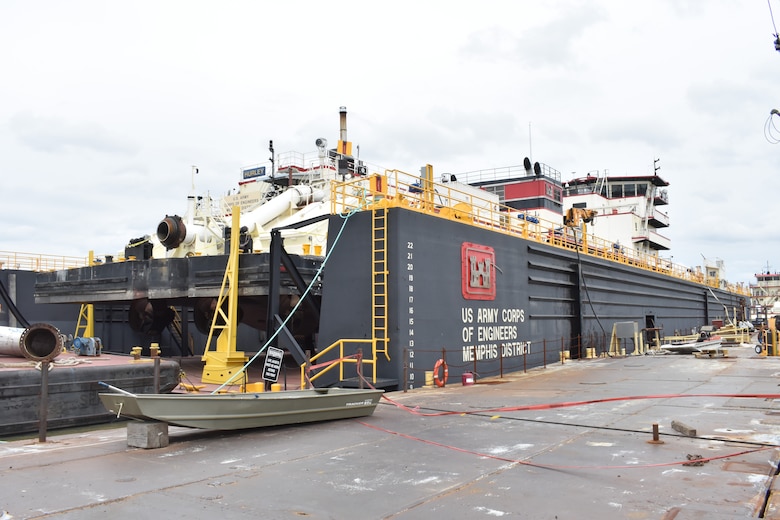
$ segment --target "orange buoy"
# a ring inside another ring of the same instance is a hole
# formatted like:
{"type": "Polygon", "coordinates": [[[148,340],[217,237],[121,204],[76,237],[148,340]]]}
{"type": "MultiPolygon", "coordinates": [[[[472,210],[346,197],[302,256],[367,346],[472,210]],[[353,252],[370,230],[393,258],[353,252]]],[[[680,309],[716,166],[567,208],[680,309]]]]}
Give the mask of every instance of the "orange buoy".
{"type": "Polygon", "coordinates": [[[439,359],[435,364],[434,369],[434,382],[437,387],[445,387],[448,377],[448,365],[443,359],[439,359]],[[443,376],[441,379],[439,376],[439,368],[443,368],[443,376]]]}

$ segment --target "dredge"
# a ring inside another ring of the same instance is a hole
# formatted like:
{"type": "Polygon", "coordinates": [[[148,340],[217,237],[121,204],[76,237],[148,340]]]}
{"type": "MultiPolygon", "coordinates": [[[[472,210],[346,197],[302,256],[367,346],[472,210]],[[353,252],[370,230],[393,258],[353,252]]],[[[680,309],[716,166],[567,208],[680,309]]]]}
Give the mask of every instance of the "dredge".
{"type": "Polygon", "coordinates": [[[418,174],[373,168],[354,155],[346,134],[346,109],[342,108],[338,146],[329,149],[325,139],[316,139],[316,155],[292,153],[272,158],[270,164],[245,168],[237,190],[220,200],[190,192],[185,214],[164,216],[154,235],[131,240],[120,257],[84,267],[38,274],[35,285],[36,303],[89,303],[104,309],[126,309],[130,335],[112,343],[142,344],[145,333],[173,352],[204,356],[204,379],[219,383],[231,379],[248,357],[243,353],[278,346],[303,368],[304,379],[318,386],[355,386],[362,383],[355,370],[359,360],[366,381],[385,390],[421,387],[431,372],[437,385],[475,373],[483,377],[605,352],[641,353],[659,343],[660,336],[683,334],[718,320],[746,320],[747,291],[722,281],[717,270],[688,269],[658,255],[671,244],[660,233],[669,218],[655,207],[666,203],[665,181],[656,174],[623,178],[590,177],[563,184],[558,171],[526,159],[522,167],[435,177],[432,166],[426,164],[418,174]],[[628,222],[618,239],[597,238],[586,227],[617,216],[628,222]],[[212,342],[209,324],[223,326],[232,319],[237,325],[212,342]],[[229,243],[233,233],[239,234],[239,247],[231,273],[229,243]],[[224,299],[228,270],[233,298],[224,299]],[[235,302],[235,314],[228,312],[229,302],[235,302]],[[209,332],[209,343],[199,341],[209,332]]]}

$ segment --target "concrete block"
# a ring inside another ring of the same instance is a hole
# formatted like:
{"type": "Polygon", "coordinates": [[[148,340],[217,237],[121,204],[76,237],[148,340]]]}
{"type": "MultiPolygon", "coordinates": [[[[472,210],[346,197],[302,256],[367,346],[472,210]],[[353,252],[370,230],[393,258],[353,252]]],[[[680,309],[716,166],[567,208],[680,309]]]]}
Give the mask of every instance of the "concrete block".
{"type": "Polygon", "coordinates": [[[671,425],[673,429],[687,436],[696,437],[697,433],[696,429],[689,426],[681,422],[677,421],[672,421],[671,425]]]}
{"type": "Polygon", "coordinates": [[[166,447],[169,443],[168,430],[168,424],[164,422],[154,421],[130,421],[127,425],[127,443],[129,447],[137,447],[147,449],[166,447]]]}

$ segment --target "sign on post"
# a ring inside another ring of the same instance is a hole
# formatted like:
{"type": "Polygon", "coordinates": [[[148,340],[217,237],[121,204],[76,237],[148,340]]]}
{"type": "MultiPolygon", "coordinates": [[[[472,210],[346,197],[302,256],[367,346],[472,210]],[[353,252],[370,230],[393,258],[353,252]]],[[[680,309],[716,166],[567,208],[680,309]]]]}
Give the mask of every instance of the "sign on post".
{"type": "Polygon", "coordinates": [[[267,350],[263,370],[263,379],[272,383],[277,382],[283,359],[284,350],[273,347],[269,347],[267,350]]]}

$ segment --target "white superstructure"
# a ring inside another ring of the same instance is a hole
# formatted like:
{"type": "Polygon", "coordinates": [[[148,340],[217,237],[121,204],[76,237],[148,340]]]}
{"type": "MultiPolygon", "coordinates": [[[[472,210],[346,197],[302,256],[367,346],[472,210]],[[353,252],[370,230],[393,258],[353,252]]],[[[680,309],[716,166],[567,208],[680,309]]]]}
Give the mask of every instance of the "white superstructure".
{"type": "Polygon", "coordinates": [[[612,176],[597,173],[565,182],[563,202],[564,212],[571,208],[585,208],[596,212],[592,230],[597,235],[613,241],[618,247],[629,248],[645,254],[651,254],[671,249],[671,240],[662,234],[663,229],[669,226],[669,216],[658,208],[668,204],[666,188],[669,184],[657,175],[639,176],[612,176]]]}

